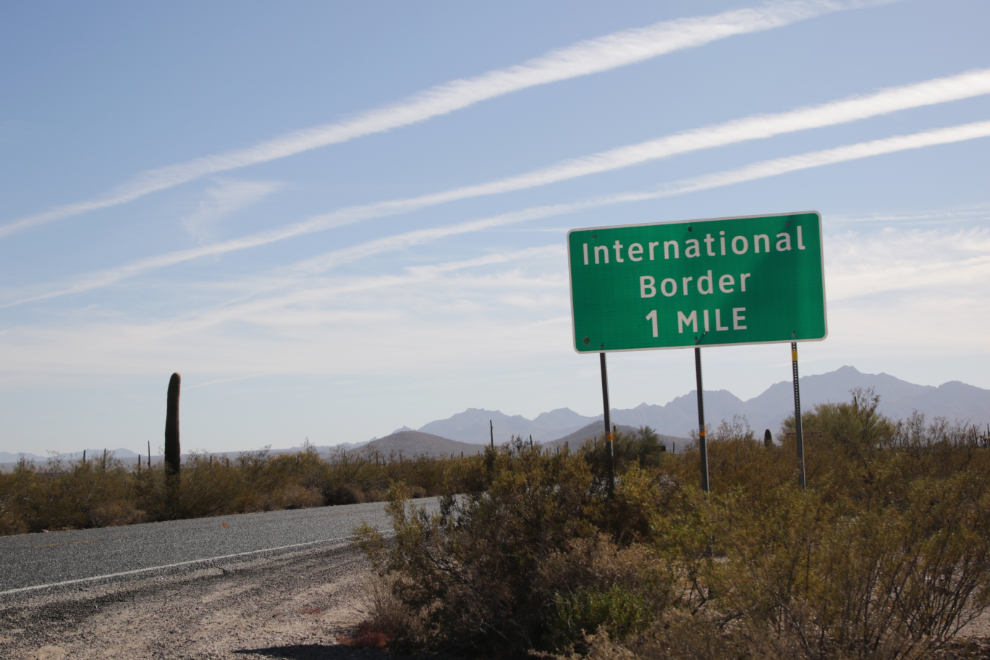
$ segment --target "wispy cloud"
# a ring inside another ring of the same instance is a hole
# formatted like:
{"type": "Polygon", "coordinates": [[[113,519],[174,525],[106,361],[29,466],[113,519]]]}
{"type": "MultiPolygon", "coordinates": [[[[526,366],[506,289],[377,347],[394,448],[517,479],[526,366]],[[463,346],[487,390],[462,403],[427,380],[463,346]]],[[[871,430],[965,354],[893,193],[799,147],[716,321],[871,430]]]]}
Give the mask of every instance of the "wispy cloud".
{"type": "Polygon", "coordinates": [[[329,252],[300,262],[291,267],[291,271],[312,275],[378,253],[400,249],[454,235],[476,231],[603,206],[656,199],[721,187],[785,174],[807,169],[902,151],[958,142],[990,136],[990,120],[965,125],[882,139],[794,156],[764,161],[735,169],[686,179],[661,186],[657,190],[616,194],[575,203],[536,207],[515,212],[441,227],[412,231],[329,252]]]}
{"type": "MultiPolygon", "coordinates": [[[[530,356],[545,365],[555,351],[567,351],[568,332],[566,264],[561,244],[406,269],[398,275],[327,279],[306,282],[307,289],[227,307],[208,305],[180,316],[144,323],[122,318],[109,321],[87,309],[73,314],[59,327],[14,327],[0,336],[0,349],[11,358],[5,368],[26,373],[168,373],[174,370],[212,375],[208,384],[260,374],[386,374],[391,378],[454,362],[497,368],[493,352],[520,365],[530,356]],[[481,350],[496,345],[500,351],[481,350]]],[[[982,329],[990,319],[990,311],[977,299],[989,272],[990,235],[983,229],[921,231],[896,227],[867,231],[828,237],[826,267],[830,298],[830,339],[823,350],[851,349],[882,336],[899,350],[915,350],[951,333],[953,339],[930,349],[933,356],[989,346],[982,329]],[[877,296],[903,291],[901,278],[911,278],[910,294],[877,296]],[[890,326],[898,325],[898,333],[890,335],[890,326]]]]}
{"type": "Polygon", "coordinates": [[[794,156],[765,161],[729,171],[688,179],[665,186],[663,190],[653,194],[657,197],[693,192],[760,179],[817,167],[898,152],[971,140],[990,136],[990,121],[984,121],[901,136],[892,137],[794,156]]]}
{"type": "MultiPolygon", "coordinates": [[[[563,244],[494,254],[429,266],[408,267],[399,275],[300,281],[305,288],[219,309],[209,308],[179,326],[182,333],[194,334],[210,328],[218,331],[231,321],[269,329],[280,336],[304,327],[316,332],[341,325],[341,312],[365,309],[367,300],[374,300],[373,309],[402,316],[401,324],[433,325],[433,321],[419,320],[412,310],[424,307],[421,298],[428,297],[431,315],[442,314],[442,301],[456,299],[467,314],[487,316],[493,313],[507,313],[511,306],[538,313],[531,320],[556,319],[567,311],[566,256],[563,244]],[[492,266],[510,265],[519,264],[519,270],[455,278],[450,275],[492,266]]],[[[955,318],[967,318],[974,313],[965,309],[990,273],[990,230],[981,227],[924,229],[894,225],[877,230],[872,226],[827,237],[826,271],[830,298],[841,319],[875,305],[882,294],[892,309],[908,306],[917,312],[918,300],[940,299],[940,309],[954,309],[955,318]],[[910,291],[910,302],[893,295],[910,291]]],[[[933,331],[950,316],[925,323],[925,332],[933,331]]],[[[368,328],[378,322],[377,318],[363,318],[368,328]]]]}
{"type": "Polygon", "coordinates": [[[252,374],[248,375],[228,378],[217,379],[193,385],[185,385],[182,389],[188,390],[220,384],[224,384],[232,382],[236,382],[246,380],[262,377],[268,374],[252,374]]]}
{"type": "MultiPolygon", "coordinates": [[[[925,295],[952,290],[967,297],[990,279],[990,230],[983,228],[968,228],[949,231],[945,228],[933,229],[894,228],[889,227],[877,232],[854,231],[830,237],[826,243],[826,272],[830,300],[842,300],[910,290],[913,295],[925,295]]],[[[964,215],[956,220],[965,222],[970,219],[964,215]]]]}
{"type": "Polygon", "coordinates": [[[936,225],[946,222],[950,222],[990,220],[990,204],[974,204],[933,211],[907,212],[884,212],[865,214],[838,214],[830,215],[830,224],[847,223],[851,225],[861,225],[871,223],[885,223],[896,222],[899,226],[910,225],[936,225]]]}
{"type": "Polygon", "coordinates": [[[182,219],[182,224],[191,235],[203,242],[214,238],[216,223],[234,213],[257,202],[280,189],[282,184],[275,182],[253,181],[244,181],[220,179],[216,184],[206,190],[206,198],[200,201],[197,209],[182,219]]]}
{"type": "MultiPolygon", "coordinates": [[[[432,265],[410,267],[395,275],[307,280],[304,289],[229,306],[205,305],[180,316],[145,323],[119,318],[112,321],[81,309],[59,327],[13,327],[0,338],[0,345],[12,360],[6,368],[54,373],[87,373],[97,370],[127,373],[173,370],[187,363],[197,372],[217,375],[202,386],[256,375],[294,373],[411,373],[437,359],[486,363],[479,346],[510,346],[514,358],[556,351],[568,335],[566,260],[560,244],[432,265]]],[[[990,236],[986,229],[920,230],[895,226],[828,237],[826,265],[830,298],[830,345],[852,346],[896,322],[905,326],[894,342],[907,347],[925,344],[949,331],[982,348],[989,340],[978,332],[989,311],[977,301],[979,286],[990,274],[990,236]]]]}
{"type": "Polygon", "coordinates": [[[147,271],[199,258],[257,247],[299,236],[370,219],[395,215],[467,198],[517,191],[613,170],[685,153],[793,132],[841,124],[902,110],[964,99],[990,93],[990,68],[908,85],[884,89],[877,92],[777,114],[755,116],[697,129],[580,158],[568,160],[531,172],[490,182],[413,197],[345,208],[265,232],[144,259],[127,266],[98,273],[78,281],[73,292],[87,290],[147,271]]]}
{"type": "MultiPolygon", "coordinates": [[[[281,275],[312,275],[374,255],[427,243],[458,234],[464,234],[598,207],[663,198],[757,180],[818,167],[904,151],[971,140],[990,136],[990,120],[883,139],[755,163],[744,167],[669,183],[652,190],[616,194],[577,202],[536,207],[446,226],[411,231],[328,252],[281,269],[281,275]]],[[[71,284],[59,284],[32,292],[0,305],[4,308],[100,288],[148,271],[215,253],[210,245],[206,247],[176,252],[137,261],[127,265],[82,275],[74,278],[71,284]]],[[[258,241],[259,237],[249,237],[238,241],[258,241]]]]}
{"type": "MultiPolygon", "coordinates": [[[[440,280],[450,283],[449,276],[458,272],[521,261],[542,263],[553,262],[566,264],[566,254],[562,245],[554,244],[505,252],[492,253],[470,259],[453,261],[429,265],[405,267],[402,274],[351,278],[338,278],[331,281],[315,283],[308,279],[304,288],[291,292],[230,305],[195,315],[195,320],[188,320],[202,330],[232,320],[247,320],[264,325],[291,327],[296,321],[287,318],[284,313],[272,314],[273,310],[284,310],[291,307],[310,306],[356,294],[365,294],[371,291],[434,283],[440,280]]],[[[566,281],[562,276],[557,284],[566,289],[566,281]]],[[[498,284],[498,288],[504,288],[505,279],[498,284]]],[[[287,280],[281,280],[282,285],[287,284],[287,280]]]]}
{"type": "Polygon", "coordinates": [[[985,225],[985,218],[974,217],[964,210],[948,209],[925,214],[938,219],[933,225],[923,229],[912,223],[904,227],[898,219],[883,227],[870,223],[826,236],[826,276],[829,299],[830,340],[836,336],[832,329],[841,327],[841,339],[849,354],[868,353],[863,346],[875,346],[878,338],[883,337],[884,351],[907,351],[917,356],[919,349],[930,358],[945,355],[962,355],[972,351],[986,350],[990,345],[985,329],[990,321],[990,309],[982,301],[990,275],[990,230],[985,225]]]}
{"type": "Polygon", "coordinates": [[[548,167],[499,180],[408,198],[350,207],[312,218],[286,229],[287,234],[295,235],[337,227],[369,219],[399,214],[462,199],[518,191],[627,167],[676,155],[795,132],[847,123],[903,110],[965,99],[990,94],[990,68],[908,85],[884,89],[869,95],[860,95],[819,105],[775,114],[755,116],[691,130],[656,139],[554,164],[548,167]]]}
{"type": "Polygon", "coordinates": [[[868,302],[842,301],[829,307],[830,340],[837,335],[832,328],[841,327],[841,345],[830,347],[836,358],[846,360],[877,355],[877,343],[882,343],[884,351],[893,364],[897,364],[899,359],[936,358],[942,356],[953,356],[972,360],[990,350],[990,338],[984,329],[990,324],[990,309],[983,303],[983,297],[972,292],[949,288],[931,292],[921,292],[908,296],[879,297],[868,302]]]}
{"type": "MultiPolygon", "coordinates": [[[[565,263],[562,246],[556,245],[495,253],[464,260],[406,268],[402,273],[387,276],[339,277],[307,281],[303,289],[231,305],[206,304],[176,316],[150,320],[118,315],[111,317],[89,308],[67,313],[60,322],[10,327],[0,334],[0,349],[17,357],[3,368],[12,372],[29,364],[39,373],[87,373],[101,369],[116,373],[142,373],[189,368],[190,373],[211,373],[218,377],[200,386],[223,382],[229,378],[288,373],[346,373],[379,368],[403,371],[412,363],[435,359],[442,353],[468,359],[472,351],[467,335],[479,341],[508,334],[519,352],[530,351],[527,328],[547,322],[524,311],[509,320],[497,299],[500,295],[536,296],[554,289],[557,305],[543,307],[543,312],[567,319],[566,275],[554,272],[557,263],[565,263]],[[410,325],[421,308],[430,308],[430,314],[410,325]],[[375,345],[374,360],[363,351],[375,345]],[[493,313],[498,313],[498,324],[488,321],[493,313]],[[418,347],[412,356],[409,345],[418,347]]],[[[550,331],[538,331],[545,341],[550,331]]]]}
{"type": "MultiPolygon", "coordinates": [[[[402,276],[300,281],[312,289],[272,297],[223,310],[208,310],[200,320],[222,332],[223,323],[233,321],[268,328],[280,336],[304,325],[311,340],[329,326],[339,327],[338,311],[371,308],[396,314],[387,325],[400,325],[419,338],[437,327],[438,318],[423,318],[414,310],[430,308],[432,317],[455,299],[460,307],[446,310],[449,315],[491,319],[512,314],[512,306],[527,310],[529,322],[563,320],[563,333],[567,331],[566,260],[562,244],[426,267],[407,268],[402,276]],[[511,271],[452,280],[447,274],[491,264],[506,264],[516,260],[524,272],[511,271]],[[361,295],[375,289],[374,296],[361,295]]],[[[977,303],[979,287],[990,275],[990,234],[986,228],[924,229],[900,226],[894,223],[878,231],[871,225],[860,231],[828,236],[826,262],[835,340],[848,345],[851,331],[859,338],[860,331],[852,326],[865,315],[873,314],[868,326],[875,331],[884,321],[877,319],[876,306],[881,300],[884,319],[893,314],[902,322],[917,317],[900,343],[917,346],[943,334],[949,323],[967,337],[978,334],[971,322],[987,319],[987,311],[977,303]],[[940,310],[940,316],[926,313],[925,308],[940,310]]],[[[376,346],[384,338],[378,334],[378,318],[363,320],[367,346],[376,346]]],[[[546,350],[561,339],[552,332],[530,341],[546,350]]],[[[499,332],[505,331],[505,317],[496,322],[499,332]]],[[[987,338],[977,337],[974,345],[987,346],[987,338]]],[[[965,213],[958,220],[964,222],[969,218],[965,213]]],[[[532,348],[519,346],[521,352],[532,348]]]]}
{"type": "Polygon", "coordinates": [[[0,228],[0,237],[43,223],[129,202],[151,193],[174,187],[201,177],[278,159],[322,147],[428,120],[499,96],[537,86],[605,71],[643,61],[679,50],[700,46],[723,38],[780,27],[835,11],[882,3],[878,2],[840,2],[832,0],[793,0],[788,2],[774,2],[762,7],[734,10],[711,16],[664,21],[647,27],[621,31],[554,50],[521,64],[489,72],[473,78],[455,80],[434,87],[391,105],[369,111],[342,121],[297,131],[248,147],[143,172],[130,181],[96,198],[60,206],[16,220],[0,228]]]}

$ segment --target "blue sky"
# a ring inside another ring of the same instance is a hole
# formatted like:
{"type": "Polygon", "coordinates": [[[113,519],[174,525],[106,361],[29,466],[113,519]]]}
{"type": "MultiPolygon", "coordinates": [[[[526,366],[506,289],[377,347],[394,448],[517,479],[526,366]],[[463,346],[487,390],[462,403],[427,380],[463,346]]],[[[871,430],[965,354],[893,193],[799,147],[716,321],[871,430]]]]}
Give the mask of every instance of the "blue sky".
{"type": "MultiPolygon", "coordinates": [[[[988,277],[990,269],[990,53],[985,36],[990,6],[982,2],[693,2],[397,3],[23,3],[6,7],[0,41],[0,451],[37,453],[162,444],[166,387],[172,371],[183,373],[182,449],[226,450],[359,441],[477,407],[530,416],[565,406],[590,416],[601,411],[597,360],[572,351],[565,237],[570,228],[811,210],[823,214],[829,338],[800,346],[802,374],[825,373],[846,364],[932,386],[954,379],[990,388],[988,277]]],[[[663,403],[694,388],[692,353],[679,350],[614,354],[610,359],[611,397],[616,408],[663,403]]],[[[789,346],[713,348],[705,352],[705,385],[749,398],[789,376],[789,346]]]]}

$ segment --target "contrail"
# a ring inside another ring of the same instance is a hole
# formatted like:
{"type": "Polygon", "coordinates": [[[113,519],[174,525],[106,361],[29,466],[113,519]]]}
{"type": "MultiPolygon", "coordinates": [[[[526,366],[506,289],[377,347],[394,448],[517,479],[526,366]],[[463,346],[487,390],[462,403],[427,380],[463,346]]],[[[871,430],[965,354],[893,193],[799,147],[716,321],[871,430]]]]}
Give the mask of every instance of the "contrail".
{"type": "Polygon", "coordinates": [[[891,153],[959,142],[990,136],[990,121],[984,121],[901,136],[897,136],[795,156],[760,162],[730,171],[697,177],[674,183],[652,196],[657,198],[693,192],[770,177],[811,168],[891,153]]]}
{"type": "MultiPolygon", "coordinates": [[[[189,321],[180,321],[183,332],[211,327],[229,320],[242,320],[251,315],[265,314],[274,308],[303,304],[309,304],[349,294],[434,280],[440,275],[481,266],[505,263],[518,260],[537,259],[552,255],[565,255],[564,246],[555,244],[547,246],[533,247],[503,253],[487,254],[469,259],[422,266],[406,267],[402,275],[379,275],[352,280],[335,282],[330,286],[319,288],[310,288],[271,298],[257,299],[231,306],[215,307],[189,321]]],[[[246,377],[207,382],[193,387],[200,387],[211,384],[239,380],[246,377]]]]}
{"type": "Polygon", "coordinates": [[[884,89],[869,95],[860,95],[823,104],[770,115],[759,115],[682,132],[673,135],[557,163],[548,167],[499,180],[408,198],[349,207],[312,218],[295,226],[294,232],[306,233],[407,212],[457,200],[522,190],[622,168],[685,153],[805,130],[842,124],[904,110],[965,99],[990,93],[990,68],[908,85],[884,89]]]}
{"type": "Polygon", "coordinates": [[[311,275],[379,253],[413,246],[446,237],[609,205],[656,199],[711,189],[766,178],[817,167],[903,151],[959,142],[990,136],[990,120],[964,125],[887,138],[793,156],[758,162],[741,168],[686,179],[661,186],[657,190],[616,194],[575,203],[536,207],[515,212],[443,227],[418,230],[374,240],[358,245],[333,251],[295,264],[291,269],[300,274],[311,275]]]}
{"type": "Polygon", "coordinates": [[[491,71],[473,78],[455,80],[433,87],[393,104],[365,112],[345,120],[288,133],[249,147],[203,157],[173,165],[146,171],[99,197],[56,207],[18,219],[0,228],[0,238],[36,225],[126,203],[152,193],[174,187],[205,176],[278,159],[321,147],[417,123],[471,106],[482,101],[532,87],[606,71],[736,35],[757,32],[787,25],[831,12],[883,3],[879,2],[840,2],[833,0],[795,0],[768,4],[764,7],[735,10],[715,15],[660,22],[647,27],[621,31],[554,50],[518,65],[491,71]]]}
{"type": "MultiPolygon", "coordinates": [[[[677,181],[652,190],[617,194],[578,202],[536,207],[443,227],[416,230],[333,251],[298,263],[280,271],[300,275],[311,275],[376,254],[431,242],[449,236],[467,233],[609,205],[663,198],[776,176],[797,171],[891,153],[965,141],[990,136],[990,120],[866,142],[794,156],[758,162],[741,168],[677,181]]],[[[200,256],[211,253],[205,248],[175,252],[134,262],[125,266],[96,272],[74,278],[72,284],[0,305],[4,308],[100,288],[153,269],[189,260],[191,252],[198,252],[200,256]]]]}
{"type": "MultiPolygon", "coordinates": [[[[395,215],[461,199],[517,191],[630,166],[675,155],[788,133],[851,122],[897,111],[965,99],[990,93],[990,69],[982,69],[914,84],[884,89],[877,92],[776,114],[759,115],[683,132],[657,139],[555,164],[535,171],[494,181],[408,198],[348,207],[265,232],[148,258],[108,272],[118,273],[132,269],[134,274],[198,258],[261,246],[270,243],[370,219],[395,215]]],[[[78,282],[82,291],[93,287],[84,282],[78,282]]]]}

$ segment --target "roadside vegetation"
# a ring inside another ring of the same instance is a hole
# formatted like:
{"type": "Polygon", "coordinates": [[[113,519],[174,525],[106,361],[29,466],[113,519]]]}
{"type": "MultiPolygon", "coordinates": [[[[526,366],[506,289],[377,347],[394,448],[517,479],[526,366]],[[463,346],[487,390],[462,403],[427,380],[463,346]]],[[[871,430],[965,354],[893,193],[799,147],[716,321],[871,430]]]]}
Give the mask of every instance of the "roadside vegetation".
{"type": "Polygon", "coordinates": [[[388,456],[340,452],[325,459],[311,447],[300,453],[272,456],[266,451],[246,452],[233,459],[201,453],[184,458],[179,476],[168,474],[161,463],[138,470],[137,466],[126,466],[112,456],[68,462],[52,459],[40,466],[22,460],[11,472],[0,473],[0,535],[121,525],[145,522],[383,500],[392,483],[402,481],[412,497],[434,496],[468,478],[475,480],[482,461],[480,457],[444,460],[426,457],[407,458],[393,454],[388,456]]]}
{"type": "Polygon", "coordinates": [[[649,429],[615,438],[617,480],[613,498],[607,498],[605,450],[594,442],[576,451],[549,452],[518,440],[489,452],[469,479],[446,481],[440,512],[429,516],[409,499],[410,489],[397,481],[390,490],[388,507],[396,536],[388,538],[367,527],[358,532],[376,574],[370,587],[371,615],[361,628],[396,651],[482,658],[510,657],[704,659],[787,658],[901,660],[932,657],[990,603],[990,450],[974,429],[920,416],[896,422],[878,413],[874,393],[856,390],[849,403],[821,405],[803,416],[808,489],[798,489],[795,438],[785,435],[783,444],[766,448],[739,419],[724,423],[708,435],[712,493],[700,492],[699,453],[695,447],[676,456],[663,452],[649,429]]]}

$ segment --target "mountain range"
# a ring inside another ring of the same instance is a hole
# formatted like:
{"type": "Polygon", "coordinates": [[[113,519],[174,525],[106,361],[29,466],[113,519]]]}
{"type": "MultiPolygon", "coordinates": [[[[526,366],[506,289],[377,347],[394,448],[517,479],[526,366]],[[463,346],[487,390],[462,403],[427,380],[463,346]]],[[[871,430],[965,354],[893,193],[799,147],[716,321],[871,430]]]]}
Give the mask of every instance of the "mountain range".
{"type": "Polygon", "coordinates": [[[372,441],[350,450],[349,454],[368,457],[377,456],[393,458],[397,456],[408,458],[420,455],[441,456],[475,455],[484,451],[485,445],[479,444],[459,442],[431,434],[412,430],[404,427],[389,435],[372,441]]]}
{"type": "MultiPolygon", "coordinates": [[[[990,391],[955,381],[936,386],[916,385],[886,374],[865,374],[849,365],[828,373],[802,377],[799,384],[803,411],[809,411],[815,404],[850,401],[853,388],[872,388],[880,397],[880,412],[895,419],[909,417],[915,409],[930,418],[939,417],[982,425],[990,421],[990,391]]],[[[489,442],[489,419],[493,424],[496,443],[504,442],[513,434],[545,443],[580,430],[586,426],[602,419],[604,415],[584,416],[566,408],[543,413],[532,420],[477,408],[470,408],[447,419],[430,422],[417,430],[462,442],[484,444],[489,442]]],[[[704,391],[706,422],[716,428],[721,420],[730,420],[735,416],[745,417],[752,429],[759,434],[766,428],[776,435],[782,423],[794,411],[793,384],[782,380],[746,402],[726,390],[704,391]]],[[[697,392],[693,390],[663,405],[642,404],[630,409],[612,408],[611,423],[635,427],[649,426],[661,434],[684,438],[697,427],[697,392]]]]}
{"type": "MultiPolygon", "coordinates": [[[[368,443],[347,443],[337,446],[315,448],[322,455],[370,444],[382,454],[402,450],[407,457],[421,452],[433,454],[473,453],[479,445],[488,445],[492,434],[497,445],[506,442],[514,435],[545,444],[569,442],[572,447],[600,432],[603,415],[585,416],[566,408],[545,412],[532,419],[479,408],[471,408],[445,419],[432,421],[415,430],[404,426],[382,439],[374,438],[368,443]]],[[[983,425],[990,421],[990,391],[954,380],[936,387],[913,384],[884,373],[864,374],[849,365],[828,373],[802,377],[800,381],[802,410],[807,411],[817,404],[849,401],[852,388],[872,388],[880,397],[879,411],[892,418],[907,418],[915,409],[930,418],[941,416],[951,420],[983,425]]],[[[791,381],[782,381],[773,385],[756,397],[743,401],[726,390],[704,391],[706,421],[713,427],[736,416],[744,417],[760,437],[764,428],[776,435],[784,419],[793,414],[793,387],[791,381]]],[[[663,405],[641,404],[631,409],[611,409],[611,423],[631,427],[649,426],[659,433],[667,443],[682,446],[678,439],[686,438],[697,425],[697,394],[693,390],[663,405]]],[[[112,452],[126,463],[135,462],[137,455],[125,448],[112,452]]],[[[0,464],[13,464],[21,455],[0,452],[0,464]]],[[[61,455],[62,460],[78,460],[83,452],[61,455]]],[[[100,459],[103,450],[87,450],[87,457],[100,459]]],[[[274,454],[299,451],[301,447],[270,451],[274,454]]],[[[42,457],[24,454],[28,460],[41,461],[42,457]]],[[[238,452],[227,452],[233,458],[238,452]]]]}

